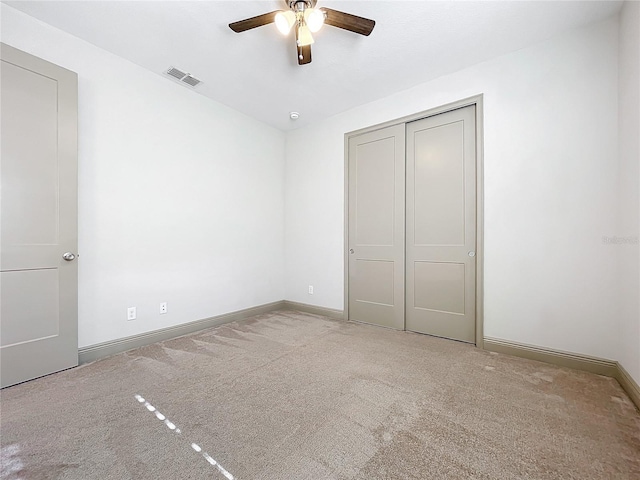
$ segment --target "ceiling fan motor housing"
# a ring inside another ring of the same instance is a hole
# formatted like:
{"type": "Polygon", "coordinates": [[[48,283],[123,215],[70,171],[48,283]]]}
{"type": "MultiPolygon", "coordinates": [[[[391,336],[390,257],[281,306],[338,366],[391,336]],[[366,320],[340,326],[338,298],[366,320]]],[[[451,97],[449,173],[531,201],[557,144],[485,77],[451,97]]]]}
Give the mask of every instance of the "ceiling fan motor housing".
{"type": "Polygon", "coordinates": [[[302,10],[302,11],[307,8],[314,8],[317,2],[317,0],[285,0],[288,5],[290,9],[297,10],[302,10]],[[302,4],[300,5],[297,4],[302,4]]]}

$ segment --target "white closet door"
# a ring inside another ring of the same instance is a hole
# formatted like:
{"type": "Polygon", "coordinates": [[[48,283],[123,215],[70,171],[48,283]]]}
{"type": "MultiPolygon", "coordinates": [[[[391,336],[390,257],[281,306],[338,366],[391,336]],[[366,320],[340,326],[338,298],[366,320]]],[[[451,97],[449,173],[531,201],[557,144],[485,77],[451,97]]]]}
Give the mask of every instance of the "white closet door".
{"type": "Polygon", "coordinates": [[[349,246],[348,265],[349,319],[404,330],[404,254],[405,164],[405,125],[398,125],[350,138],[348,147],[349,206],[348,210],[349,246]]]}
{"type": "Polygon", "coordinates": [[[406,329],[467,342],[475,343],[476,241],[476,146],[475,105],[407,123],[406,246],[406,329]]]}

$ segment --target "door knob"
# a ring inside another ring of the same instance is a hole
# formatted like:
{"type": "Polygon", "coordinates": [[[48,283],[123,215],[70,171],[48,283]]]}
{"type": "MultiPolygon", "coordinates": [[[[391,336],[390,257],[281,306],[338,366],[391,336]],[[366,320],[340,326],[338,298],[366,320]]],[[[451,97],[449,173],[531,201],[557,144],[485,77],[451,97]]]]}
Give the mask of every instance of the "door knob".
{"type": "Polygon", "coordinates": [[[468,254],[469,257],[473,257],[475,256],[475,252],[473,251],[469,251],[468,254]]]}
{"type": "Polygon", "coordinates": [[[62,255],[62,256],[65,261],[72,261],[74,260],[76,256],[71,252],[67,252],[62,255]]]}
{"type": "Polygon", "coordinates": [[[349,252],[350,254],[354,254],[354,252],[355,254],[354,249],[350,249],[349,252]]]}

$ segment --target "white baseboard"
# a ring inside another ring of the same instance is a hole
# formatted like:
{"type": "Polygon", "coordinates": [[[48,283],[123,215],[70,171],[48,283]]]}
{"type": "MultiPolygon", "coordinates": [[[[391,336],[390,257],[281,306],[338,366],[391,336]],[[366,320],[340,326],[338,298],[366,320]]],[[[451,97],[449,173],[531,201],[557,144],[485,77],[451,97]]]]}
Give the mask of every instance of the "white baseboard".
{"type": "Polygon", "coordinates": [[[615,377],[617,369],[616,365],[616,361],[556,350],[530,345],[489,337],[484,337],[484,349],[491,351],[497,352],[544,362],[556,365],[585,371],[606,376],[615,377]]]}
{"type": "Polygon", "coordinates": [[[209,328],[273,311],[287,308],[284,301],[278,301],[208,318],[149,332],[110,341],[85,347],[79,349],[79,364],[87,363],[102,358],[157,342],[167,340],[209,328]]]}
{"type": "Polygon", "coordinates": [[[639,410],[640,410],[640,387],[637,383],[620,363],[616,362],[618,367],[617,374],[616,378],[622,387],[626,392],[639,410]]]}
{"type": "Polygon", "coordinates": [[[293,310],[320,315],[336,319],[343,319],[343,311],[295,302],[282,300],[216,316],[166,328],[88,346],[79,349],[78,353],[79,359],[79,364],[83,364],[126,351],[148,345],[153,343],[167,340],[224,324],[277,310],[293,310]]]}
{"type": "Polygon", "coordinates": [[[615,378],[639,410],[640,408],[640,387],[619,362],[585,355],[561,351],[535,346],[489,337],[484,337],[484,349],[496,352],[543,362],[559,366],[566,367],[615,378]]]}
{"type": "Polygon", "coordinates": [[[344,319],[344,312],[341,310],[327,308],[308,304],[285,300],[284,302],[285,306],[285,309],[294,310],[320,315],[335,319],[342,320],[344,319]]]}

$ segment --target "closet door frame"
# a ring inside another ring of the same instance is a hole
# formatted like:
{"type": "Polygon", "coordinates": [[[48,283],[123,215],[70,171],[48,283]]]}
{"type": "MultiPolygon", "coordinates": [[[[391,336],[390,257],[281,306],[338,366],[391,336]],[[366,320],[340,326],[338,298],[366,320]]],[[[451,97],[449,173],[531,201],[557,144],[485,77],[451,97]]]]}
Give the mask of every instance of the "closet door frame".
{"type": "Polygon", "coordinates": [[[475,341],[476,348],[484,348],[484,281],[484,214],[484,199],[483,142],[483,95],[481,94],[431,109],[393,120],[354,131],[346,133],[344,137],[344,243],[344,319],[349,320],[349,204],[349,139],[379,129],[423,119],[436,115],[469,106],[475,105],[476,121],[476,270],[475,341]]]}

